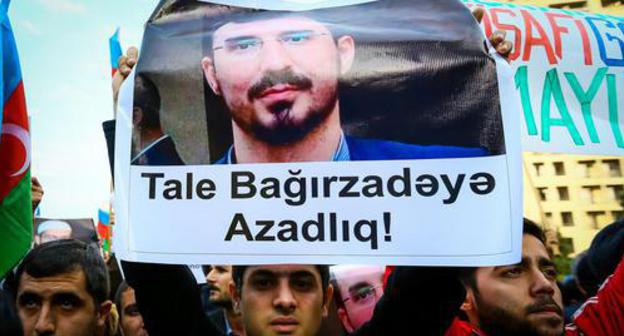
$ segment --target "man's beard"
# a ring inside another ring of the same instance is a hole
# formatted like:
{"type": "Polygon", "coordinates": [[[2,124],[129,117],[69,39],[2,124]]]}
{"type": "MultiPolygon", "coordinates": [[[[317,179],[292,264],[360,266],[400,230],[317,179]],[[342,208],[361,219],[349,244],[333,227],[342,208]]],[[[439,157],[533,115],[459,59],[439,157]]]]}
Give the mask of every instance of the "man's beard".
{"type": "MultiPolygon", "coordinates": [[[[503,309],[477,299],[479,319],[479,329],[489,336],[544,336],[536,326],[526,319],[522,320],[507,311],[503,309]]],[[[564,335],[564,328],[562,328],[558,335],[564,335]]]]}
{"type": "MultiPolygon", "coordinates": [[[[337,103],[337,87],[326,95],[321,103],[310,107],[309,111],[304,111],[305,117],[299,121],[295,121],[291,111],[295,101],[284,101],[278,102],[268,107],[269,112],[273,114],[273,121],[269,124],[264,124],[254,119],[255,113],[251,113],[252,121],[246,121],[238,118],[236,113],[231,114],[237,125],[257,139],[268,144],[277,146],[297,143],[322,124],[331,114],[337,103]]],[[[287,70],[268,72],[259,80],[250,87],[247,94],[248,101],[253,101],[259,98],[264,91],[276,85],[283,84],[291,86],[299,90],[304,91],[313,89],[313,83],[311,79],[303,75],[297,74],[288,68],[287,70]]]]}

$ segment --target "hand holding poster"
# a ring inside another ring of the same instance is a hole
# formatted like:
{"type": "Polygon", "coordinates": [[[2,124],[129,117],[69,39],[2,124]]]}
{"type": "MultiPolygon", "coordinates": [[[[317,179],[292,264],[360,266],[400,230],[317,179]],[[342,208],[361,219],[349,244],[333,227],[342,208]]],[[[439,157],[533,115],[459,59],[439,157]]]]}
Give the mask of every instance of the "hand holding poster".
{"type": "Polygon", "coordinates": [[[465,1],[469,9],[479,5],[486,10],[482,23],[486,36],[497,30],[504,30],[515,47],[509,58],[515,73],[514,82],[522,103],[523,127],[522,131],[523,149],[529,151],[613,155],[624,155],[624,18],[576,11],[480,1],[465,1]]]}
{"type": "Polygon", "coordinates": [[[116,155],[118,225],[115,232],[119,255],[130,260],[182,263],[327,263],[354,262],[405,264],[487,264],[511,262],[519,255],[519,181],[507,177],[519,175],[519,137],[514,128],[520,115],[504,60],[498,62],[484,50],[484,37],[467,9],[459,1],[345,1],[328,7],[325,2],[303,5],[288,1],[251,2],[230,0],[229,6],[200,2],[173,3],[157,9],[147,25],[141,57],[134,76],[134,87],[125,86],[121,93],[116,155]]]}

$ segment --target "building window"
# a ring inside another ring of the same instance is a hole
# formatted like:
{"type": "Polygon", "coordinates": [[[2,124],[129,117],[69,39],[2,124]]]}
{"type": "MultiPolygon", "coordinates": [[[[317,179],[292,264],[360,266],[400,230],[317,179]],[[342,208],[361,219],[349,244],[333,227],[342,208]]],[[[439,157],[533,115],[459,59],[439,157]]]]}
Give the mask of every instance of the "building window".
{"type": "Polygon", "coordinates": [[[535,170],[536,176],[538,176],[538,177],[543,175],[543,168],[544,164],[542,163],[533,163],[535,170]]]}
{"type": "Polygon", "coordinates": [[[540,201],[547,201],[547,188],[545,187],[544,187],[537,188],[537,190],[539,195],[540,201]]]}
{"type": "Polygon", "coordinates": [[[566,175],[565,174],[565,167],[563,162],[554,162],[553,165],[554,167],[555,175],[560,176],[566,175]]]}
{"type": "Polygon", "coordinates": [[[558,194],[561,201],[565,201],[569,200],[569,192],[568,187],[563,186],[565,187],[557,187],[558,194]]]}
{"type": "Polygon", "coordinates": [[[579,161],[580,171],[580,176],[583,177],[591,177],[591,170],[595,163],[595,161],[591,160],[587,161],[579,161]]]}
{"type": "Polygon", "coordinates": [[[561,215],[563,226],[573,226],[574,224],[573,216],[571,212],[562,212],[561,215]]]}
{"type": "Polygon", "coordinates": [[[620,161],[616,159],[611,159],[613,160],[604,160],[603,162],[607,171],[608,176],[611,177],[621,177],[622,175],[620,163],[620,161]]]}
{"type": "Polygon", "coordinates": [[[608,194],[609,200],[619,202],[624,196],[624,185],[608,185],[607,187],[609,191],[608,194]]]}
{"type": "Polygon", "coordinates": [[[543,224],[547,225],[547,226],[552,224],[552,213],[550,212],[545,212],[544,215],[544,219],[545,223],[543,224]]]}
{"type": "Polygon", "coordinates": [[[581,198],[584,203],[589,204],[594,204],[598,202],[599,200],[599,193],[600,187],[598,186],[583,186],[581,190],[581,198]]]}
{"type": "Polygon", "coordinates": [[[624,211],[612,211],[612,216],[614,221],[620,219],[620,218],[624,218],[624,211]]]}
{"type": "Polygon", "coordinates": [[[587,213],[591,227],[596,230],[600,228],[601,216],[605,216],[605,212],[603,211],[589,211],[591,212],[587,212],[587,213]]]}

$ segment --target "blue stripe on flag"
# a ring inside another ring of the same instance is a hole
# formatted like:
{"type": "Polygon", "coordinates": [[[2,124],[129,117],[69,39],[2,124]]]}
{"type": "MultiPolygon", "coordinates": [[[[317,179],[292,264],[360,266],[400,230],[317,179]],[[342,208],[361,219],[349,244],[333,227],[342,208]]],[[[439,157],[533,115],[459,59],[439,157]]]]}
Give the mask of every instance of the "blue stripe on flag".
{"type": "Polygon", "coordinates": [[[98,209],[98,219],[99,223],[100,223],[107,226],[109,225],[110,216],[108,212],[101,210],[103,209],[98,209]]]}
{"type": "Polygon", "coordinates": [[[116,69],[118,68],[118,60],[122,55],[122,50],[119,39],[119,28],[117,28],[115,32],[109,39],[109,48],[110,54],[111,68],[116,69]]]}
{"type": "Polygon", "coordinates": [[[2,117],[4,109],[4,105],[10,97],[22,78],[20,68],[16,45],[7,13],[10,1],[6,0],[0,0],[0,30],[1,28],[0,37],[0,50],[2,57],[0,64],[1,68],[0,73],[0,85],[1,91],[0,96],[0,125],[2,125],[2,117]]]}

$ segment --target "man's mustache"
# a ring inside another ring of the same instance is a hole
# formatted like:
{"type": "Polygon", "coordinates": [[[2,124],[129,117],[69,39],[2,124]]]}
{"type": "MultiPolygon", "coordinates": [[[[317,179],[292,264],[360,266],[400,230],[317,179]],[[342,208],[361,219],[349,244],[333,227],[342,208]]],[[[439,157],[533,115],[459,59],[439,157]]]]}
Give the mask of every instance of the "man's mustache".
{"type": "Polygon", "coordinates": [[[281,84],[295,87],[300,90],[305,90],[312,87],[312,80],[304,75],[294,73],[292,70],[288,69],[287,70],[271,71],[266,72],[262,78],[252,85],[248,91],[248,99],[252,100],[260,96],[263,92],[272,87],[281,84]]]}
{"type": "Polygon", "coordinates": [[[531,313],[540,312],[546,310],[550,308],[555,308],[555,311],[558,315],[563,316],[562,308],[556,303],[552,297],[548,296],[546,297],[540,298],[537,302],[529,305],[526,308],[527,313],[531,313]]]}

